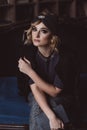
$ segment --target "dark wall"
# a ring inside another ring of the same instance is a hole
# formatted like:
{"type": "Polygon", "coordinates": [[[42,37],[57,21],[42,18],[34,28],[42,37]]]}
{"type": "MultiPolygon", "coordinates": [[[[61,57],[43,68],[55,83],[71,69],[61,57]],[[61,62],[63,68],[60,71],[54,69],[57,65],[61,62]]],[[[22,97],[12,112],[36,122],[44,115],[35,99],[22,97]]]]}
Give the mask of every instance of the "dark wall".
{"type": "Polygon", "coordinates": [[[80,67],[80,72],[83,73],[87,73],[87,59],[86,61],[87,53],[87,27],[77,23],[69,22],[71,23],[68,23],[61,25],[60,30],[61,37],[63,48],[64,46],[67,47],[75,53],[77,54],[79,62],[79,66],[77,67],[80,67]],[[62,31],[61,29],[62,27],[62,31]]]}
{"type": "Polygon", "coordinates": [[[7,30],[6,30],[0,33],[0,76],[14,76],[17,72],[17,63],[18,65],[17,61],[18,61],[19,45],[21,44],[23,32],[24,29],[22,28],[13,28],[15,29],[7,30]]]}

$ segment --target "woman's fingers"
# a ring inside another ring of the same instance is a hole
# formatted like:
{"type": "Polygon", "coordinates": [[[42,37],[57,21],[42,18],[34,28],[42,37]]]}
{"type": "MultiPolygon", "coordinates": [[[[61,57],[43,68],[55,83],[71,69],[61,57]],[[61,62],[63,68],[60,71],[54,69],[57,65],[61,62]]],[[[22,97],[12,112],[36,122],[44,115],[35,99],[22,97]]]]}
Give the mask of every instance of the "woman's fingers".
{"type": "Polygon", "coordinates": [[[64,128],[64,123],[61,124],[62,128],[63,130],[64,128]]]}
{"type": "Polygon", "coordinates": [[[30,64],[30,61],[28,60],[24,57],[24,61],[30,64]]]}

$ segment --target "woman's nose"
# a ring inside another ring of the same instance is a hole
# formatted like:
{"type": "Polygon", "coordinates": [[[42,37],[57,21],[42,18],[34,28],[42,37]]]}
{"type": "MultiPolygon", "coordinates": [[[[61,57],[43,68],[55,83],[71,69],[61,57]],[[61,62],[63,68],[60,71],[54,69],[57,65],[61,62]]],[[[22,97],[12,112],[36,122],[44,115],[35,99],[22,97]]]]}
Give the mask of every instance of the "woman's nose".
{"type": "Polygon", "coordinates": [[[36,36],[36,37],[40,37],[40,31],[37,31],[36,36]]]}

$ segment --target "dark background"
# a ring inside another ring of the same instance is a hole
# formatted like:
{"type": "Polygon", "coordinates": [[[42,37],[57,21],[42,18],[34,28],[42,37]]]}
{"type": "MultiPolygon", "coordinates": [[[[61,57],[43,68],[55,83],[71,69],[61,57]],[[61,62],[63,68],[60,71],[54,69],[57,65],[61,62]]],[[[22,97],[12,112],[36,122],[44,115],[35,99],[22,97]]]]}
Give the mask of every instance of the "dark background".
{"type": "MultiPolygon", "coordinates": [[[[80,71],[79,76],[78,95],[79,93],[80,108],[81,120],[87,121],[87,104],[86,102],[87,96],[86,92],[87,94],[87,28],[85,24],[83,24],[83,21],[79,22],[71,19],[69,20],[64,22],[60,24],[59,29],[59,35],[61,39],[62,45],[65,46],[69,47],[74,52],[77,54],[79,63],[78,67],[80,71]]],[[[16,25],[13,25],[8,28],[6,26],[4,29],[0,29],[0,77],[4,77],[15,76],[17,77],[18,71],[18,64],[19,54],[19,50],[22,44],[22,38],[24,30],[28,28],[29,26],[29,24],[24,24],[20,26],[16,25]]]]}

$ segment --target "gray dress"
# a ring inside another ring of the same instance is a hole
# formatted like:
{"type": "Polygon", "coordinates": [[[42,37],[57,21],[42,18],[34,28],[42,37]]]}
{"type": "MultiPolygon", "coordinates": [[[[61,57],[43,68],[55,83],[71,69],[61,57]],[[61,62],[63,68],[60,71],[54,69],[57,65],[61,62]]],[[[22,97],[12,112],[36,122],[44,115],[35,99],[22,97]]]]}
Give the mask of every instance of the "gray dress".
{"type": "MultiPolygon", "coordinates": [[[[63,82],[62,84],[60,77],[59,79],[57,72],[56,74],[55,68],[58,63],[59,59],[59,55],[57,51],[55,51],[47,58],[43,56],[42,56],[40,52],[37,52],[36,56],[37,70],[36,70],[38,74],[39,74],[41,78],[47,82],[52,84],[57,87],[63,89],[63,82]]],[[[29,104],[31,108],[29,119],[29,130],[50,130],[49,121],[45,114],[44,113],[40,108],[36,101],[35,100],[32,94],[30,92],[29,97],[29,104]]],[[[62,119],[61,114],[61,106],[58,106],[56,103],[56,102],[55,98],[53,98],[48,95],[47,96],[48,103],[49,105],[56,115],[57,116],[62,119]]],[[[67,123],[69,121],[67,115],[65,115],[64,120],[66,120],[67,123]]],[[[29,85],[30,84],[34,83],[31,78],[29,81],[29,85]]]]}

